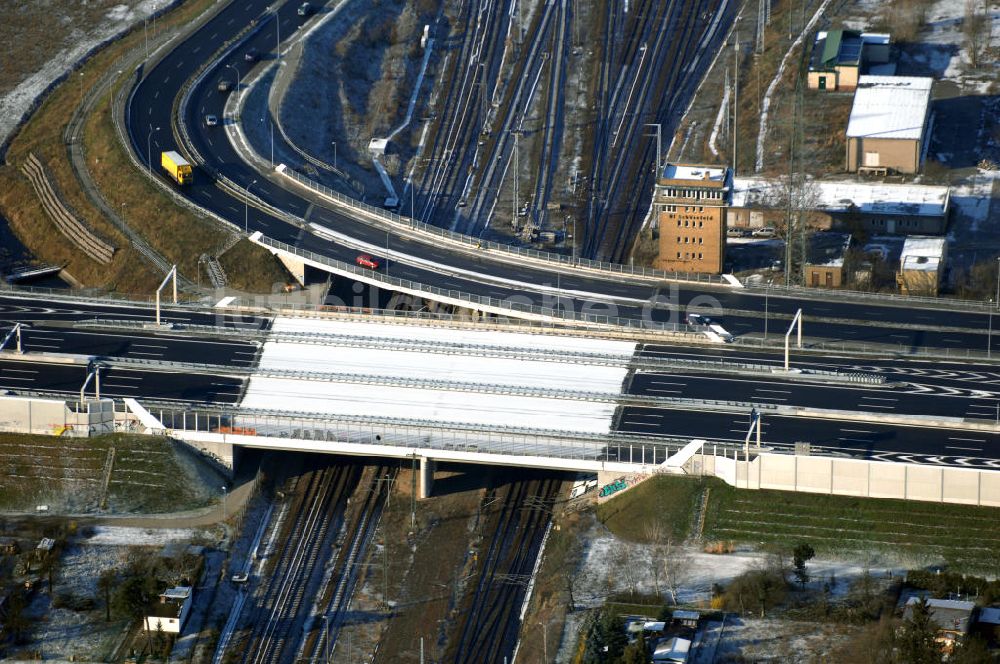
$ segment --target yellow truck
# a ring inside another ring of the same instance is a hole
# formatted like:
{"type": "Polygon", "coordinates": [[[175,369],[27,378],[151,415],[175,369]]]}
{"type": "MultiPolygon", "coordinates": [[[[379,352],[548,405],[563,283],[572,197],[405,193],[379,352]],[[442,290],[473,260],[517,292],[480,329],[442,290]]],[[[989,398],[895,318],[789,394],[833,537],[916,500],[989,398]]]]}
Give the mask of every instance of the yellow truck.
{"type": "Polygon", "coordinates": [[[192,165],[178,153],[175,151],[162,152],[161,161],[162,166],[178,184],[183,185],[192,182],[193,178],[193,174],[192,165]]]}

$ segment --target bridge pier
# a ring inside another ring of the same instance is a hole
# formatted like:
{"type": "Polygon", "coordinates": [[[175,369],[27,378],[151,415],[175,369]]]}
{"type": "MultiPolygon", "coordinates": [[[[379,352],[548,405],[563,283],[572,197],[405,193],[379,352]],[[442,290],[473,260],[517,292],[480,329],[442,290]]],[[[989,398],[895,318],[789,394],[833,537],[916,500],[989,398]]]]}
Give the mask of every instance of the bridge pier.
{"type": "Polygon", "coordinates": [[[420,457],[419,480],[418,492],[417,499],[422,500],[429,498],[431,494],[433,486],[433,479],[436,462],[432,459],[425,457],[420,457]]]}

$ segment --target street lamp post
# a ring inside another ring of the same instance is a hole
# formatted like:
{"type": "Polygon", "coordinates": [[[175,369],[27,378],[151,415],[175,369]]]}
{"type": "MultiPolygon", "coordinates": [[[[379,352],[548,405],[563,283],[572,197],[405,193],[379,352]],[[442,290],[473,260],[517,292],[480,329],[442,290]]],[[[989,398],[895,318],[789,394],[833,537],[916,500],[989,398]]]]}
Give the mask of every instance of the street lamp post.
{"type": "Polygon", "coordinates": [[[996,297],[995,301],[997,307],[1000,307],[1000,255],[997,258],[997,282],[996,297]]]}
{"type": "Polygon", "coordinates": [[[992,317],[994,304],[994,300],[990,299],[989,303],[990,305],[989,309],[988,324],[987,351],[988,358],[991,358],[991,350],[992,328],[992,317]]]}
{"type": "Polygon", "coordinates": [[[764,340],[766,341],[768,333],[768,312],[769,314],[768,304],[770,280],[766,283],[765,290],[765,312],[764,331],[764,340]]]}
{"type": "Polygon", "coordinates": [[[223,496],[223,521],[225,521],[227,514],[227,504],[226,506],[227,498],[227,488],[224,484],[221,488],[222,488],[223,496]]]}
{"type": "Polygon", "coordinates": [[[126,205],[125,201],[121,203],[122,210],[122,214],[121,218],[122,228],[123,233],[125,232],[126,224],[125,215],[126,205]]]}
{"type": "Polygon", "coordinates": [[[332,142],[333,152],[333,164],[334,170],[337,170],[337,144],[334,140],[334,142],[332,142]]]}
{"type": "Polygon", "coordinates": [[[246,188],[245,205],[245,233],[249,234],[248,233],[248,211],[249,205],[250,187],[257,183],[257,180],[253,180],[246,188]]]}
{"type": "MultiPolygon", "coordinates": [[[[237,67],[231,64],[226,64],[226,67],[233,69],[236,74],[236,90],[238,95],[242,94],[241,93],[241,75],[237,67]]],[[[239,116],[240,104],[241,98],[238,97],[237,106],[237,111],[236,115],[239,116]]]]}
{"type": "Polygon", "coordinates": [[[147,137],[147,164],[149,177],[151,177],[151,137],[152,133],[160,130],[160,127],[150,127],[147,137]]]}
{"type": "Polygon", "coordinates": [[[548,663],[547,648],[547,624],[542,622],[537,623],[543,628],[543,663],[546,664],[548,663]]]}

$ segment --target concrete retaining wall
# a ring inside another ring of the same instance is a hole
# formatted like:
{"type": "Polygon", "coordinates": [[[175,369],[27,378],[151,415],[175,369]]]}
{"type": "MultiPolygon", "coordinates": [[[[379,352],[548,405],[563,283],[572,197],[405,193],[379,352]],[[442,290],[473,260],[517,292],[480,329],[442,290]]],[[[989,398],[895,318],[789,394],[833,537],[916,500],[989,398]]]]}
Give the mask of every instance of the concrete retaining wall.
{"type": "Polygon", "coordinates": [[[69,402],[61,400],[26,397],[6,396],[0,398],[0,430],[17,433],[82,437],[114,432],[114,419],[113,404],[111,400],[88,401],[88,408],[83,412],[77,412],[69,407],[69,402]]]}
{"type": "Polygon", "coordinates": [[[897,499],[1000,507],[1000,471],[941,466],[812,456],[761,453],[747,461],[743,458],[707,457],[701,462],[702,468],[694,468],[695,460],[687,468],[689,472],[718,476],[732,486],[747,489],[769,489],[849,496],[897,499]]]}

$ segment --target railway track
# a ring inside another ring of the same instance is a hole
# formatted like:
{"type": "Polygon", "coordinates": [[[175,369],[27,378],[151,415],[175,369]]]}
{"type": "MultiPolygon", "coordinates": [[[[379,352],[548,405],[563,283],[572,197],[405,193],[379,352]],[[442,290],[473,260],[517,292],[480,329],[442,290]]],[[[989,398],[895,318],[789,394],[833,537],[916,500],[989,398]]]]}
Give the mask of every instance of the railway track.
{"type": "Polygon", "coordinates": [[[360,473],[356,465],[336,465],[308,471],[298,478],[292,496],[293,503],[290,513],[295,516],[287,522],[283,534],[264,555],[275,560],[266,566],[265,580],[246,604],[243,619],[251,625],[250,630],[232,642],[231,651],[241,653],[240,661],[255,664],[290,662],[297,647],[302,625],[306,618],[308,603],[304,601],[316,586],[322,574],[325,560],[324,555],[340,528],[347,499],[356,487],[360,473]]]}
{"type": "Polygon", "coordinates": [[[483,103],[489,84],[498,75],[504,50],[503,41],[498,35],[505,29],[509,33],[511,29],[510,12],[511,0],[481,0],[477,3],[464,3],[464,12],[459,22],[465,25],[461,44],[449,77],[454,83],[448,86],[444,104],[439,112],[440,122],[431,142],[428,156],[429,166],[421,176],[421,205],[416,216],[423,221],[433,223],[440,208],[456,211],[461,188],[465,185],[469,164],[474,162],[479,129],[486,126],[489,104],[483,103]]]}
{"type": "Polygon", "coordinates": [[[383,466],[376,468],[364,492],[362,506],[349,520],[345,532],[350,534],[350,539],[340,547],[330,580],[317,600],[313,609],[313,615],[320,617],[306,634],[296,661],[320,662],[327,661],[329,653],[333,653],[358,582],[362,575],[362,569],[383,512],[397,469],[392,467],[383,466]]]}
{"type": "Polygon", "coordinates": [[[622,127],[610,140],[625,136],[625,141],[620,146],[625,159],[613,159],[603,173],[600,187],[603,192],[601,205],[591,205],[586,246],[587,255],[605,260],[622,261],[627,257],[632,239],[638,231],[648,210],[656,175],[652,166],[656,152],[655,144],[641,131],[644,124],[661,124],[663,136],[670,136],[681,115],[680,110],[671,104],[672,99],[686,100],[699,73],[697,64],[709,59],[701,57],[711,51],[725,31],[709,32],[707,18],[717,11],[731,12],[731,4],[714,0],[690,0],[663,4],[653,24],[652,41],[645,42],[650,49],[649,62],[645,75],[634,80],[634,100],[619,122],[622,127]],[[657,76],[658,72],[668,72],[669,76],[657,76]]]}
{"type": "Polygon", "coordinates": [[[556,497],[560,480],[552,476],[538,476],[512,481],[497,488],[483,499],[486,506],[498,498],[499,508],[487,515],[494,525],[493,535],[486,550],[482,554],[481,567],[475,588],[463,606],[464,621],[457,630],[457,637],[450,646],[445,659],[456,663],[499,664],[512,657],[520,627],[520,612],[543,537],[551,516],[551,507],[556,497]]]}

